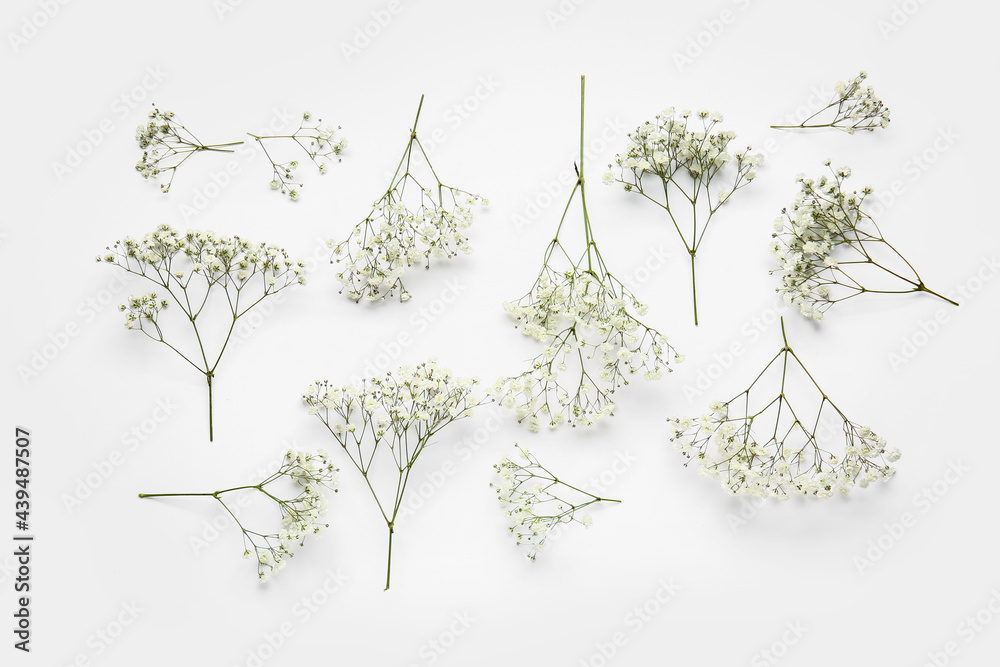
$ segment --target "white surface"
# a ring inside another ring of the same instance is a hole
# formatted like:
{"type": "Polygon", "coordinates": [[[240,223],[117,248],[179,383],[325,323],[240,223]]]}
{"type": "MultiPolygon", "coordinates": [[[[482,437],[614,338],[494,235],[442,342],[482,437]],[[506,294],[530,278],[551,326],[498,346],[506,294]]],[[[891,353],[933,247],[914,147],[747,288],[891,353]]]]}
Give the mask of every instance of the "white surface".
{"type": "MultiPolygon", "coordinates": [[[[34,650],[28,657],[5,645],[3,664],[242,665],[287,621],[291,633],[265,665],[293,665],[308,659],[356,665],[603,664],[598,645],[626,638],[607,664],[769,665],[761,654],[797,622],[807,629],[780,661],[787,664],[922,664],[956,642],[948,664],[981,665],[1000,651],[1000,618],[976,633],[961,625],[1000,590],[992,469],[1000,459],[989,418],[995,409],[997,282],[988,280],[959,310],[926,296],[872,298],[838,305],[818,327],[786,311],[791,342],[832,397],[854,419],[872,426],[905,452],[892,483],[841,499],[763,507],[734,529],[741,505],[689,470],[667,442],[666,415],[700,412],[709,399],[738,393],[780,346],[766,246],[772,219],[794,196],[796,172],[819,173],[823,157],[854,167],[854,184],[902,192],[876,220],[934,290],[966,285],[995,253],[998,236],[990,199],[994,157],[979,128],[996,108],[995,6],[982,3],[908,3],[899,29],[884,37],[878,25],[894,16],[892,2],[569,3],[564,22],[551,23],[557,2],[468,3],[402,0],[388,24],[349,63],[340,48],[387,3],[242,3],[220,16],[211,2],[71,4],[63,5],[26,44],[2,49],[6,95],[0,256],[6,273],[4,421],[33,430],[34,650]],[[188,542],[220,514],[210,503],[139,501],[137,491],[212,489],[245,481],[287,448],[332,445],[297,399],[314,378],[348,379],[402,331],[413,335],[398,364],[436,356],[457,371],[490,379],[517,371],[538,349],[511,327],[499,304],[528,290],[563,205],[566,190],[523,230],[515,222],[577,158],[579,74],[587,74],[587,141],[618,133],[588,163],[590,215],[613,272],[634,276],[661,246],[671,260],[635,289],[651,304],[649,318],[689,359],[659,383],[636,383],[618,393],[618,416],[599,429],[532,435],[508,419],[475,453],[461,443],[487,428],[487,410],[448,429],[419,462],[418,481],[452,464],[456,471],[397,529],[392,590],[383,593],[384,526],[356,476],[345,467],[327,535],[310,543],[270,585],[259,587],[231,526],[197,555],[188,542]],[[139,284],[107,295],[115,271],[92,258],[117,237],[140,235],[162,222],[280,242],[294,255],[321,259],[306,288],[291,290],[278,311],[224,357],[217,381],[216,442],[207,443],[203,380],[152,343],[124,330],[116,305],[139,284]],[[320,241],[346,235],[380,193],[402,150],[420,93],[426,94],[420,134],[442,130],[432,156],[443,180],[491,198],[471,232],[476,253],[418,277],[412,302],[365,309],[339,296],[320,241]],[[628,130],[668,105],[720,110],[740,143],[773,146],[757,181],[720,213],[699,256],[700,328],[691,326],[688,268],[674,233],[651,207],[598,181],[628,130]],[[267,190],[267,162],[238,156],[240,173],[199,215],[182,215],[226,162],[211,155],[184,165],[167,197],[131,170],[139,154],[132,135],[151,101],[178,113],[195,133],[219,140],[267,125],[277,108],[295,116],[304,109],[343,126],[351,147],[327,176],[307,172],[302,200],[294,204],[267,190]],[[621,466],[607,492],[625,502],[596,510],[593,528],[570,530],[533,564],[514,550],[489,488],[492,463],[516,441],[529,445],[552,467],[583,480],[621,466]],[[820,88],[861,70],[894,114],[888,131],[855,136],[768,130],[820,88]],[[52,167],[106,118],[112,129],[72,173],[58,179],[52,167]],[[80,330],[37,376],[22,382],[16,370],[72,323],[80,330]],[[736,341],[746,348],[703,396],[689,400],[683,391],[736,341]],[[732,20],[693,63],[679,69],[673,57],[727,9],[732,20]],[[855,561],[906,511],[915,519],[880,559],[860,574],[855,561]],[[940,310],[949,319],[912,359],[895,369],[889,358],[940,310]],[[124,461],[72,512],[63,500],[117,449],[124,461]],[[177,406],[146,440],[128,450],[122,436],[152,417],[160,400],[177,406]],[[969,468],[934,504],[918,499],[955,461],[969,468]],[[148,67],[167,73],[133,110],[119,100],[142,82],[148,67]],[[455,280],[463,287],[456,302],[431,322],[419,315],[455,280]],[[949,130],[956,137],[924,172],[911,162],[949,130]],[[142,611],[108,646],[95,633],[115,628],[123,603],[142,611]],[[496,85],[463,120],[451,109],[473,95],[484,78],[496,85]],[[663,580],[681,587],[668,604],[653,603],[663,580]],[[348,577],[334,594],[318,593],[331,572],[348,577]],[[659,612],[641,621],[633,609],[646,603],[659,612]],[[326,603],[306,613],[300,601],[313,595],[326,603]]],[[[40,4],[21,0],[5,5],[4,33],[20,31],[40,4]]],[[[3,541],[14,531],[12,491],[0,499],[3,541]]],[[[3,560],[3,614],[14,611],[9,557],[3,560]]],[[[11,489],[12,456],[4,455],[0,488],[11,489]]]]}

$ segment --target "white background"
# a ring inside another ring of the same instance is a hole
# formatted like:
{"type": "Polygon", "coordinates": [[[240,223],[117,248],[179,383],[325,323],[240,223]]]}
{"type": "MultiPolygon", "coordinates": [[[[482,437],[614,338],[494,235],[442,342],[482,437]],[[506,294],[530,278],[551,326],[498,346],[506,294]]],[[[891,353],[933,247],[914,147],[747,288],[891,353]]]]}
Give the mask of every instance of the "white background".
{"type": "MultiPolygon", "coordinates": [[[[996,406],[996,226],[991,202],[994,158],[983,121],[996,111],[995,7],[989,3],[793,2],[626,3],[468,2],[334,3],[50,3],[19,0],[5,5],[1,260],[6,275],[3,404],[11,449],[15,424],[33,431],[33,654],[2,647],[4,665],[163,665],[292,665],[310,658],[346,664],[761,665],[771,649],[784,665],[925,664],[983,665],[1000,651],[1000,619],[981,611],[979,632],[964,624],[1000,592],[995,490],[989,472],[1000,458],[990,422],[996,406]],[[412,339],[392,365],[436,357],[456,371],[490,380],[517,372],[539,349],[513,329],[499,305],[528,290],[561,211],[578,145],[579,75],[587,74],[588,202],[596,234],[612,272],[633,278],[653,322],[688,358],[665,380],[625,387],[614,420],[590,431],[531,434],[509,418],[488,436],[489,408],[449,428],[419,461],[416,477],[429,498],[397,527],[392,590],[383,593],[385,530],[371,499],[346,467],[330,513],[331,528],[267,586],[259,586],[231,525],[196,554],[190,538],[209,536],[220,510],[209,502],[139,501],[138,491],[207,490],[247,482],[291,445],[307,449],[333,444],[297,399],[312,380],[347,381],[403,332],[412,339]],[[709,400],[738,394],[781,345],[775,310],[785,315],[791,342],[832,397],[854,420],[870,425],[905,453],[891,483],[827,501],[748,507],[695,474],[667,442],[666,415],[700,413],[709,400]],[[218,372],[215,443],[207,442],[204,382],[177,358],[124,328],[116,306],[143,285],[116,288],[114,268],[92,261],[107,244],[165,223],[278,242],[295,256],[316,258],[308,287],[292,289],[275,311],[228,351],[218,372]],[[773,219],[794,197],[796,172],[819,173],[823,157],[854,167],[853,185],[898,194],[875,219],[936,291],[967,294],[960,309],[925,295],[871,297],[839,305],[819,327],[775,304],[767,245],[773,219]],[[426,94],[419,130],[426,137],[439,130],[431,157],[445,181],[491,198],[470,234],[477,252],[414,278],[412,302],[370,308],[340,297],[322,241],[344,237],[382,191],[402,151],[420,94],[426,94]],[[688,267],[677,238],[655,209],[598,180],[630,129],[669,105],[722,111],[740,143],[769,149],[758,179],[720,212],[699,255],[700,327],[691,323],[688,267]],[[305,170],[301,201],[293,203],[268,190],[266,160],[236,153],[238,172],[224,189],[208,187],[228,158],[204,154],[183,167],[168,196],[136,175],[134,129],[152,102],[174,111],[202,138],[222,142],[304,109],[344,127],[350,149],[325,177],[305,170]],[[517,441],[529,446],[551,467],[579,481],[601,476],[622,505],[597,508],[593,528],[569,530],[532,564],[515,550],[488,486],[493,463],[517,441]],[[888,131],[853,136],[833,131],[797,134],[767,129],[861,68],[894,115],[888,131]],[[655,601],[663,581],[680,587],[669,603],[655,601]],[[439,308],[450,280],[460,285],[454,304],[439,308]],[[937,316],[947,319],[928,337],[920,325],[937,316]],[[691,392],[701,374],[713,377],[706,392],[691,392]],[[133,428],[144,436],[132,449],[122,440],[133,428]],[[333,594],[322,590],[333,573],[343,581],[333,594]],[[475,436],[485,443],[475,453],[462,442],[475,436]]],[[[13,455],[0,464],[0,535],[13,533],[13,455]]],[[[12,558],[0,557],[4,619],[14,611],[12,558]]]]}

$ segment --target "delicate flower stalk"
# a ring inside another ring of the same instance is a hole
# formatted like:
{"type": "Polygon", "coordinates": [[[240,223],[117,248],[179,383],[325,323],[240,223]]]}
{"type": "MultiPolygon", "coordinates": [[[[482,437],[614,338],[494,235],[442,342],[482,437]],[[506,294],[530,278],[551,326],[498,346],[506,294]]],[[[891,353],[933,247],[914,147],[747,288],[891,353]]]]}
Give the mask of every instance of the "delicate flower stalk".
{"type": "Polygon", "coordinates": [[[831,176],[822,175],[817,179],[810,179],[801,174],[797,178],[800,190],[790,210],[785,208],[775,222],[770,251],[781,268],[770,272],[781,271],[782,283],[777,290],[787,304],[797,307],[802,315],[818,320],[836,303],[867,293],[898,294],[925,292],[957,306],[956,302],[928,288],[912,266],[883,236],[875,222],[863,209],[864,200],[873,192],[870,187],[863,188],[861,193],[845,191],[844,184],[852,172],[849,167],[832,168],[826,159],[831,176]]]}
{"type": "Polygon", "coordinates": [[[443,184],[434,169],[416,131],[423,100],[422,95],[406,148],[395,171],[388,189],[374,204],[368,216],[356,226],[348,239],[338,243],[332,239],[327,243],[333,250],[332,263],[345,262],[336,277],[352,301],[379,302],[398,293],[400,302],[408,301],[412,294],[404,288],[402,277],[409,267],[421,263],[429,270],[431,259],[451,259],[461,252],[467,254],[473,251],[465,231],[473,222],[473,205],[488,205],[488,200],[464,190],[443,184]],[[418,176],[415,172],[417,154],[422,157],[430,174],[418,176]]]}
{"type": "Polygon", "coordinates": [[[612,397],[618,387],[628,384],[630,377],[640,375],[648,379],[659,379],[665,371],[670,372],[669,362],[682,360],[664,336],[638,319],[633,313],[644,315],[647,307],[608,270],[595,241],[586,204],[583,164],[584,148],[584,89],[581,77],[581,152],[576,181],[552,241],[545,251],[542,268],[531,289],[517,301],[504,303],[504,308],[524,334],[546,344],[544,351],[530,362],[530,368],[519,375],[498,380],[491,391],[505,407],[516,410],[519,423],[526,422],[530,430],[537,431],[543,422],[553,429],[564,423],[589,426],[613,414],[615,407],[612,397]],[[578,195],[581,204],[585,248],[580,256],[572,255],[559,238],[573,201],[578,195]],[[561,379],[563,372],[571,379],[561,379]]]}
{"type": "Polygon", "coordinates": [[[317,416],[344,451],[369,488],[388,531],[387,569],[385,590],[389,589],[391,572],[393,536],[409,478],[418,458],[439,431],[454,422],[472,414],[473,408],[482,403],[472,394],[477,379],[458,377],[430,360],[413,368],[403,366],[395,372],[365,380],[361,383],[340,387],[318,381],[309,387],[302,399],[311,414],[317,416]],[[391,465],[391,472],[385,476],[386,487],[377,489],[383,477],[377,472],[391,465]]]}
{"type": "Polygon", "coordinates": [[[833,403],[788,344],[782,319],[783,346],[747,389],[728,401],[710,403],[710,413],[698,419],[675,417],[669,420],[672,429],[671,438],[677,449],[687,460],[685,467],[693,460],[697,462],[700,474],[718,481],[728,494],[785,500],[793,494],[826,498],[838,493],[845,496],[856,483],[863,488],[876,481],[888,481],[896,471],[889,465],[900,458],[899,450],[886,451],[886,441],[870,429],[851,420],[833,403]],[[794,405],[788,392],[793,374],[802,372],[818,395],[820,405],[813,411],[805,411],[800,404],[794,405]],[[781,378],[778,394],[768,393],[759,399],[763,384],[780,370],[781,378]],[[844,441],[843,451],[833,452],[828,441],[835,438],[838,429],[844,441]],[[831,418],[838,425],[828,437],[824,432],[824,421],[831,418]]]}
{"type": "Polygon", "coordinates": [[[160,111],[156,106],[148,113],[149,121],[137,127],[136,140],[143,151],[142,157],[134,168],[146,179],[157,179],[165,173],[169,172],[169,179],[160,185],[161,192],[165,193],[169,191],[177,169],[193,155],[199,152],[217,152],[230,153],[234,151],[228,147],[242,145],[242,141],[214,144],[205,144],[185,127],[176,121],[174,111],[160,111]]]}
{"type": "Polygon", "coordinates": [[[97,256],[97,261],[117,265],[127,272],[143,278],[156,286],[156,291],[130,298],[118,308],[126,314],[125,328],[140,331],[153,340],[166,346],[205,376],[208,388],[209,439],[214,440],[213,409],[213,379],[238,321],[260,302],[292,285],[305,284],[304,261],[292,261],[283,249],[274,244],[254,243],[237,237],[220,236],[210,231],[190,231],[182,233],[168,225],[162,224],[138,241],[128,236],[107,248],[106,254],[97,256]],[[188,344],[184,352],[179,344],[168,342],[165,333],[166,326],[161,324],[161,312],[172,304],[178,308],[193,330],[195,348],[188,344]],[[210,311],[208,305],[229,310],[223,317],[225,334],[217,353],[210,353],[199,325],[210,311]]]}
{"type": "Polygon", "coordinates": [[[690,110],[677,111],[671,106],[629,134],[630,141],[624,153],[616,155],[619,174],[608,171],[603,180],[608,185],[623,183],[625,191],[639,194],[665,211],[690,257],[694,323],[698,323],[695,259],[712,218],[734,193],[754,180],[757,167],[764,162],[764,155],[750,153],[750,146],[744,151],[730,152],[729,145],[736,135],[733,131],[716,128],[724,120],[721,114],[703,110],[696,112],[697,121],[692,120],[690,110]]]}
{"type": "Polygon", "coordinates": [[[554,528],[562,524],[579,523],[588,528],[592,523],[591,515],[578,515],[583,509],[600,502],[621,502],[614,499],[599,497],[561,479],[541,464],[536,457],[525,448],[515,445],[519,452],[519,457],[524,463],[518,462],[504,455],[493,468],[500,478],[499,483],[491,483],[491,487],[495,488],[503,515],[509,522],[508,530],[516,539],[516,545],[526,547],[528,559],[535,561],[538,553],[544,549],[546,540],[554,528]]]}
{"type": "Polygon", "coordinates": [[[272,165],[273,178],[270,184],[271,189],[279,191],[294,201],[300,198],[299,188],[303,187],[302,183],[296,183],[295,170],[300,166],[298,161],[294,160],[277,163],[267,148],[267,141],[274,142],[292,143],[300,148],[321,174],[325,174],[335,157],[339,163],[341,154],[347,146],[346,138],[335,136],[342,127],[332,128],[321,126],[322,119],[316,119],[315,124],[307,124],[314,117],[307,110],[302,116],[299,127],[291,134],[279,135],[259,135],[248,133],[260,146],[265,156],[272,165]]]}
{"type": "Polygon", "coordinates": [[[838,81],[835,85],[835,95],[830,103],[797,125],[771,125],[777,129],[835,128],[851,134],[858,130],[873,131],[877,128],[886,128],[890,121],[889,108],[875,95],[872,87],[862,85],[868,75],[863,71],[848,82],[838,81]]]}
{"type": "Polygon", "coordinates": [[[140,493],[139,498],[166,497],[211,497],[217,500],[240,528],[243,534],[244,558],[256,558],[259,581],[265,582],[286,566],[288,558],[294,557],[294,545],[303,546],[306,536],[318,534],[330,524],[319,522],[329,507],[328,500],[322,491],[323,487],[336,490],[338,468],[331,463],[326,452],[321,450],[314,454],[289,450],[278,470],[256,484],[238,486],[213,492],[191,493],[140,493]],[[222,496],[241,491],[255,491],[279,506],[282,527],[275,532],[263,533],[247,528],[222,496]],[[286,498],[270,485],[285,477],[295,484],[296,494],[286,498]]]}

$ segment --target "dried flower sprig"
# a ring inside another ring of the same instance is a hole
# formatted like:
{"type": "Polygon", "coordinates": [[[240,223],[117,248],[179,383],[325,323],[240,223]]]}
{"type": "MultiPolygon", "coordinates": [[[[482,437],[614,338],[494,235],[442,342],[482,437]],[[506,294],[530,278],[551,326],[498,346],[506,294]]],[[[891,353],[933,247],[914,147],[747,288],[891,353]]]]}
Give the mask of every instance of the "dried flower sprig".
{"type": "Polygon", "coordinates": [[[212,492],[190,493],[140,493],[139,498],[164,497],[197,497],[208,496],[216,499],[242,530],[246,558],[255,557],[259,580],[265,582],[287,565],[287,558],[293,557],[295,545],[303,546],[306,536],[318,534],[330,524],[320,522],[330,503],[322,491],[324,487],[336,491],[338,468],[330,462],[326,451],[320,450],[314,454],[289,450],[278,470],[256,484],[238,486],[212,492]],[[255,491],[277,504],[280,512],[281,528],[275,532],[263,533],[249,529],[242,523],[234,510],[223,499],[223,495],[239,491],[255,491]],[[286,498],[270,485],[282,478],[288,478],[295,486],[296,494],[286,498]]]}
{"type": "Polygon", "coordinates": [[[831,102],[826,106],[813,114],[797,125],[771,125],[777,129],[797,129],[833,127],[851,134],[858,130],[873,131],[877,128],[886,128],[890,121],[889,108],[875,95],[872,86],[862,86],[868,75],[862,71],[848,82],[838,81],[834,86],[835,94],[831,102]],[[833,120],[828,119],[832,112],[833,120]]]}
{"type": "Polygon", "coordinates": [[[176,173],[176,169],[193,155],[204,151],[230,153],[234,151],[226,147],[241,145],[242,141],[231,142],[219,144],[205,144],[184,126],[177,122],[174,111],[162,111],[155,106],[148,114],[148,122],[137,127],[136,140],[143,151],[142,156],[134,168],[146,179],[157,179],[163,174],[169,171],[169,179],[160,185],[161,192],[168,193],[176,173]]]}
{"type": "Polygon", "coordinates": [[[465,231],[473,222],[473,205],[488,205],[488,200],[464,190],[443,184],[434,169],[416,131],[423,100],[422,95],[406,148],[386,192],[376,201],[367,217],[356,226],[348,239],[338,243],[332,239],[327,243],[333,250],[332,263],[346,262],[336,277],[349,297],[356,302],[362,301],[379,302],[398,293],[400,302],[408,301],[412,294],[404,288],[402,277],[409,267],[422,262],[429,270],[431,258],[451,259],[461,252],[468,254],[473,251],[465,231]],[[419,152],[429,172],[427,180],[411,171],[416,168],[414,148],[419,152]]]}
{"type": "Polygon", "coordinates": [[[473,393],[477,379],[456,376],[432,360],[413,367],[402,367],[395,372],[367,379],[360,383],[341,387],[318,381],[309,387],[302,398],[310,414],[316,415],[340,445],[371,491],[388,532],[386,591],[390,583],[393,538],[397,518],[411,473],[418,458],[439,431],[455,421],[471,415],[474,408],[482,403],[473,393]],[[382,480],[377,471],[391,464],[392,469],[385,479],[386,487],[376,490],[382,480]]]}
{"type": "Polygon", "coordinates": [[[341,127],[332,128],[323,126],[321,118],[316,119],[315,124],[306,124],[313,118],[311,112],[305,111],[302,116],[299,127],[291,134],[279,135],[259,135],[248,133],[260,146],[265,156],[272,165],[273,179],[270,183],[271,189],[279,191],[294,201],[299,199],[300,194],[298,188],[304,187],[302,183],[296,183],[295,172],[299,165],[298,160],[293,160],[277,163],[266,147],[266,141],[277,141],[290,142],[298,146],[315,165],[321,174],[327,173],[329,163],[341,160],[340,155],[347,146],[346,138],[336,136],[341,127]]]}
{"type": "Polygon", "coordinates": [[[119,309],[126,312],[125,328],[140,331],[153,340],[170,348],[206,377],[208,390],[209,438],[214,438],[212,410],[213,378],[239,319],[263,300],[292,285],[305,284],[304,261],[292,261],[283,249],[273,244],[251,242],[236,236],[221,236],[209,231],[190,231],[182,233],[166,224],[162,224],[139,240],[127,237],[107,248],[106,254],[96,256],[97,261],[117,265],[129,273],[142,277],[156,286],[156,291],[139,296],[131,296],[119,309]],[[192,327],[197,348],[183,353],[178,345],[167,341],[160,321],[161,311],[172,303],[176,305],[192,327]],[[206,351],[205,337],[199,326],[209,303],[228,310],[222,318],[226,333],[216,355],[206,351]]]}
{"type": "Polygon", "coordinates": [[[845,494],[856,484],[864,488],[873,482],[890,480],[895,471],[889,464],[900,458],[899,450],[886,451],[886,441],[869,428],[852,421],[832,402],[789,345],[782,320],[783,346],[747,389],[728,401],[710,403],[710,413],[696,419],[685,417],[671,417],[671,439],[686,460],[685,467],[693,460],[697,462],[700,474],[718,481],[727,493],[757,497],[772,497],[784,500],[791,495],[805,495],[826,498],[838,493],[845,494]],[[819,406],[812,412],[793,406],[788,391],[796,372],[801,372],[818,394],[819,406]],[[843,451],[831,451],[830,438],[824,437],[821,421],[830,418],[839,425],[831,429],[843,436],[843,451]],[[767,393],[762,401],[753,390],[781,369],[780,389],[777,394],[767,393]]]}
{"type": "Polygon", "coordinates": [[[542,268],[531,289],[517,301],[504,303],[504,308],[517,323],[523,334],[546,344],[544,351],[530,362],[530,368],[519,375],[498,380],[491,391],[504,406],[516,410],[519,423],[526,421],[531,431],[537,431],[543,422],[553,429],[564,423],[589,426],[613,414],[615,407],[612,396],[618,387],[628,384],[630,377],[640,375],[648,379],[659,379],[665,371],[670,372],[669,362],[682,360],[664,336],[636,318],[646,312],[646,306],[608,270],[595,241],[586,204],[583,169],[584,138],[583,129],[583,81],[581,77],[581,157],[577,172],[578,178],[571,192],[553,240],[546,249],[542,268]],[[578,194],[582,207],[585,248],[580,256],[571,255],[559,238],[571,205],[578,194]],[[563,371],[573,378],[568,382],[559,380],[563,371]],[[596,356],[597,364],[587,364],[596,356]]]}
{"type": "Polygon", "coordinates": [[[664,110],[651,122],[644,123],[628,135],[630,140],[624,153],[616,155],[615,160],[620,170],[617,177],[611,170],[605,174],[604,181],[607,185],[623,183],[625,191],[639,194],[663,209],[678,233],[690,258],[694,315],[694,324],[698,324],[695,259],[712,218],[734,193],[754,180],[757,167],[763,163],[764,155],[750,152],[751,148],[730,153],[729,145],[736,135],[732,130],[722,130],[717,127],[723,120],[722,114],[701,110],[694,114],[698,120],[694,122],[690,110],[677,111],[672,107],[664,110]],[[723,179],[726,185],[717,187],[723,179]],[[690,228],[690,238],[684,233],[690,228]]]}
{"type": "Polygon", "coordinates": [[[831,176],[822,175],[817,179],[810,179],[801,174],[797,177],[800,189],[790,210],[785,208],[775,222],[770,251],[781,268],[782,284],[777,290],[788,304],[798,307],[801,314],[819,320],[833,304],[867,293],[900,294],[924,291],[957,306],[956,302],[927,288],[913,267],[882,235],[874,220],[862,208],[866,197],[873,191],[868,186],[860,192],[844,190],[844,183],[851,174],[850,167],[832,168],[826,159],[831,176]],[[871,280],[903,281],[907,287],[893,289],[883,285],[875,288],[871,280]]]}
{"type": "Polygon", "coordinates": [[[621,502],[614,499],[599,497],[561,479],[542,465],[534,455],[525,448],[516,445],[522,464],[504,455],[493,468],[500,478],[500,483],[490,483],[496,490],[502,513],[509,523],[508,530],[516,539],[517,545],[527,548],[527,557],[533,561],[544,548],[547,537],[556,526],[576,522],[588,527],[593,523],[590,515],[578,515],[582,510],[599,502],[621,502]]]}

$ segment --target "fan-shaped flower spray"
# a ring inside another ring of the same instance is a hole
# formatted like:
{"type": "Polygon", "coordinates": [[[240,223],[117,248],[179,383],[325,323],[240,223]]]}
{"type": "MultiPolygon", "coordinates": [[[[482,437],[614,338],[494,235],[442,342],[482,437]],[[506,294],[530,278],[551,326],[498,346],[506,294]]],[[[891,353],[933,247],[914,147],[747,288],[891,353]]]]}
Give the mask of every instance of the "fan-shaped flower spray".
{"type": "Polygon", "coordinates": [[[872,87],[863,85],[868,75],[862,70],[857,76],[847,82],[839,81],[834,86],[835,92],[832,101],[797,125],[772,125],[771,128],[782,129],[835,128],[852,135],[856,130],[873,131],[877,128],[886,128],[890,121],[889,108],[876,96],[872,87]]]}

